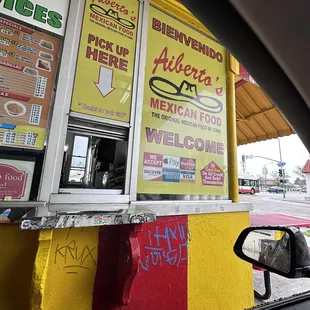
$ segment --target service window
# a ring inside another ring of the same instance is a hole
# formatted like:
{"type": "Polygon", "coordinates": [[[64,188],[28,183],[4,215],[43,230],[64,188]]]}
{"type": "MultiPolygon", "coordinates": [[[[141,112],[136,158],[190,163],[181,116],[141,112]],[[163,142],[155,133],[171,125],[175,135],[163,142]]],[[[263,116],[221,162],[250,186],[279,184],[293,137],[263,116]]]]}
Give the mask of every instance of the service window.
{"type": "MultiPolygon", "coordinates": [[[[64,153],[64,157],[60,187],[61,189],[70,188],[108,189],[114,189],[116,194],[120,194],[124,191],[126,165],[128,144],[127,141],[112,139],[100,136],[87,136],[68,131],[68,134],[64,153]]],[[[61,192],[66,192],[66,190],[61,190],[61,192]]]]}
{"type": "Polygon", "coordinates": [[[227,142],[226,117],[226,68],[225,49],[221,45],[165,13],[151,6],[149,10],[148,35],[147,42],[143,107],[138,184],[138,199],[169,200],[195,200],[228,199],[227,142]]]}
{"type": "Polygon", "coordinates": [[[139,4],[137,0],[123,1],[122,12],[116,12],[112,2],[86,0],[85,5],[73,91],[61,175],[59,194],[71,193],[69,194],[95,193],[99,195],[119,195],[125,193],[126,173],[128,162],[128,153],[132,151],[132,140],[130,140],[130,131],[134,124],[134,118],[131,118],[131,112],[135,104],[132,94],[133,88],[135,55],[139,4]]]}

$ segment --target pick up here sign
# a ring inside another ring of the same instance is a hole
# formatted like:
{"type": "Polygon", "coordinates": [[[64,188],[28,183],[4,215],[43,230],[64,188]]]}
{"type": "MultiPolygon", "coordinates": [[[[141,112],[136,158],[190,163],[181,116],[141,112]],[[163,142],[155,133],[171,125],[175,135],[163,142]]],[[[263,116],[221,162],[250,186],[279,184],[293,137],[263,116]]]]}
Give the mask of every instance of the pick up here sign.
{"type": "Polygon", "coordinates": [[[54,1],[46,0],[0,0],[0,13],[4,14],[40,28],[62,36],[64,35],[69,4],[69,0],[52,0],[54,1]]]}

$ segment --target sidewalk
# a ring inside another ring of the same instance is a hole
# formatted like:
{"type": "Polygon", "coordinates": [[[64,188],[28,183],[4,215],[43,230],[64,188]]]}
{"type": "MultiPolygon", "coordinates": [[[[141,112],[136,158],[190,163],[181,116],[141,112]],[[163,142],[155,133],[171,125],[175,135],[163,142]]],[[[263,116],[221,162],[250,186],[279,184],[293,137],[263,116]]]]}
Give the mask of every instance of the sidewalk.
{"type": "Polygon", "coordinates": [[[309,196],[309,200],[305,200],[304,196],[303,198],[290,198],[282,199],[282,201],[297,203],[301,203],[310,205],[310,198],[309,196]]]}

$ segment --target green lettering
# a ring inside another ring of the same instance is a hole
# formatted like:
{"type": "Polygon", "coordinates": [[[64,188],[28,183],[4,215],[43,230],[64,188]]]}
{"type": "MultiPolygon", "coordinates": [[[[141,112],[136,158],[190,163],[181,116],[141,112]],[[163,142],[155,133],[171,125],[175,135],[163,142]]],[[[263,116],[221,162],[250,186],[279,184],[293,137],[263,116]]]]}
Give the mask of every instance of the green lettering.
{"type": "Polygon", "coordinates": [[[58,29],[62,27],[62,15],[54,11],[49,11],[48,16],[47,22],[51,27],[56,28],[58,29]]]}
{"type": "Polygon", "coordinates": [[[14,2],[14,0],[5,0],[4,4],[4,8],[11,10],[13,10],[14,2]]]}
{"type": "Polygon", "coordinates": [[[36,5],[35,11],[34,14],[34,20],[44,23],[46,23],[46,21],[47,13],[48,9],[39,5],[36,5]]]}
{"type": "Polygon", "coordinates": [[[30,1],[26,0],[17,0],[17,2],[15,8],[16,12],[24,16],[28,17],[32,16],[33,11],[34,7],[34,6],[30,1]]]}

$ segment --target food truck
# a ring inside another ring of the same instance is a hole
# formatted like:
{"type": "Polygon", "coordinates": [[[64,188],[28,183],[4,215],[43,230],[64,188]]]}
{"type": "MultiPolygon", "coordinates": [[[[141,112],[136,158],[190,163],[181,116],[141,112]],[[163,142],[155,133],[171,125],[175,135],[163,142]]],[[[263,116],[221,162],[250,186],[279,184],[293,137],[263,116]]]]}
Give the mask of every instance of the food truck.
{"type": "MultiPolygon", "coordinates": [[[[238,196],[237,144],[244,144],[255,139],[245,134],[246,121],[235,122],[247,116],[236,110],[236,89],[246,87],[259,89],[239,64],[204,26],[178,2],[169,0],[70,0],[2,0],[0,5],[0,233],[2,237],[1,282],[6,289],[0,295],[1,309],[103,309],[242,309],[253,305],[252,268],[237,258],[232,251],[232,246],[241,230],[249,225],[250,203],[239,203],[238,196]]],[[[288,126],[284,118],[281,123],[288,126]]]]}

